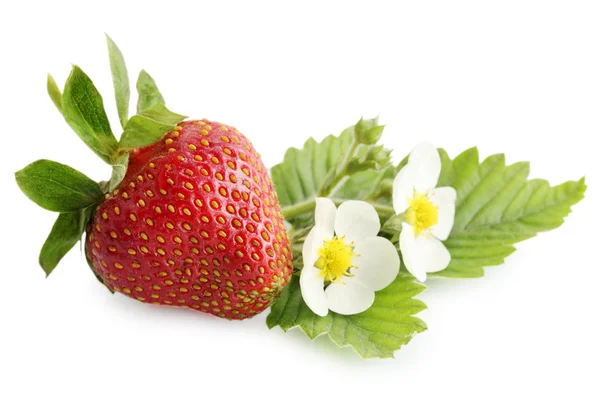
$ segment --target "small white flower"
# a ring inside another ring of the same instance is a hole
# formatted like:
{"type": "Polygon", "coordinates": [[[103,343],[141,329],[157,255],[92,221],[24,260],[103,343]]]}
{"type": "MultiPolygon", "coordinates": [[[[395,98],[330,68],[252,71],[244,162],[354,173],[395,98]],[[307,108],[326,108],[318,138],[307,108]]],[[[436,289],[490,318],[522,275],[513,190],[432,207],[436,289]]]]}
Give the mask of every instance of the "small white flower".
{"type": "Polygon", "coordinates": [[[420,144],[411,152],[408,163],[397,175],[393,184],[393,204],[396,214],[404,214],[405,218],[400,236],[400,248],[406,269],[420,281],[424,282],[428,273],[440,271],[444,269],[450,264],[451,255],[442,242],[448,238],[454,223],[456,195],[455,189],[450,187],[436,188],[441,171],[441,162],[439,154],[436,148],[429,144],[420,144]]]}
{"type": "Polygon", "coordinates": [[[381,290],[393,282],[399,271],[400,262],[397,250],[391,242],[377,235],[380,229],[379,216],[371,204],[361,201],[346,201],[337,209],[333,202],[326,198],[316,198],[315,225],[307,237],[303,246],[303,257],[304,265],[300,277],[301,292],[305,302],[314,313],[320,316],[326,316],[329,310],[346,315],[356,314],[366,310],[373,304],[375,291],[381,290]]]}

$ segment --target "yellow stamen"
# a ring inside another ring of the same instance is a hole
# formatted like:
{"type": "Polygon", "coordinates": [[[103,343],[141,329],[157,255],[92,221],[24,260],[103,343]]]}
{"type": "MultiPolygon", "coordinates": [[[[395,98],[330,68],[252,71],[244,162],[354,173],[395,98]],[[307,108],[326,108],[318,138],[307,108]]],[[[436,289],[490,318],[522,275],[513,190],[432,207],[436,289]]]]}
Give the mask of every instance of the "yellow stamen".
{"type": "Polygon", "coordinates": [[[354,255],[352,244],[347,244],[345,241],[345,237],[340,237],[335,236],[331,239],[324,241],[323,246],[318,251],[319,257],[314,265],[321,270],[321,274],[325,279],[326,281],[333,282],[345,276],[353,276],[349,272],[349,268],[353,268],[352,263],[352,259],[354,255]]]}
{"type": "Polygon", "coordinates": [[[416,236],[422,235],[423,231],[427,230],[438,223],[438,209],[429,199],[426,195],[416,192],[415,192],[413,198],[409,200],[410,206],[406,213],[406,221],[413,226],[414,232],[416,236]]]}

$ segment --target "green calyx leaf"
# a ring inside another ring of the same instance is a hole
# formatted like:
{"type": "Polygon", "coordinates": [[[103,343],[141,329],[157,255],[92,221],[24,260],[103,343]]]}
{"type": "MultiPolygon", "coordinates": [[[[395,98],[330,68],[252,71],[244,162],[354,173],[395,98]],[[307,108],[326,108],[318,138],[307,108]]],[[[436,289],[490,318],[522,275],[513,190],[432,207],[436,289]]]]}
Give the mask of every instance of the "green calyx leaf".
{"type": "Polygon", "coordinates": [[[139,75],[136,85],[137,93],[138,91],[137,112],[138,114],[151,107],[157,104],[165,105],[165,101],[158,88],[153,78],[144,70],[142,70],[139,75]]]}
{"type": "Polygon", "coordinates": [[[362,146],[358,148],[355,156],[348,164],[345,171],[350,174],[357,172],[368,170],[380,170],[388,165],[389,166],[391,151],[386,149],[382,146],[362,146]]]}
{"type": "Polygon", "coordinates": [[[174,113],[168,110],[163,104],[157,103],[133,117],[128,121],[120,141],[119,146],[121,150],[125,150],[147,146],[156,142],[166,133],[171,130],[180,122],[187,117],[174,113]]]}
{"type": "Polygon", "coordinates": [[[61,93],[53,77],[48,73],[47,82],[47,89],[49,96],[61,114],[62,114],[63,102],[61,93]]]}
{"type": "Polygon", "coordinates": [[[65,86],[63,93],[63,107],[62,112],[65,119],[71,127],[88,146],[101,158],[106,162],[111,164],[116,153],[117,149],[117,142],[111,130],[109,122],[104,109],[102,97],[88,76],[78,67],[74,66],[65,86]]]}
{"type": "Polygon", "coordinates": [[[157,103],[150,107],[137,114],[137,116],[142,117],[165,124],[174,126],[178,123],[184,120],[188,116],[181,115],[173,112],[166,108],[164,104],[157,103]]]}
{"type": "Polygon", "coordinates": [[[122,126],[124,129],[128,119],[128,115],[130,95],[130,91],[129,80],[124,58],[120,50],[111,38],[107,34],[106,36],[108,48],[110,65],[111,69],[117,107],[119,118],[122,126]]]}
{"type": "Polygon", "coordinates": [[[48,94],[67,122],[78,135],[96,154],[113,167],[111,179],[101,188],[107,191],[115,189],[125,176],[128,164],[128,152],[134,148],[147,146],[157,141],[186,117],[168,110],[164,104],[164,100],[151,76],[146,71],[141,71],[136,86],[139,94],[137,115],[129,119],[128,114],[130,91],[127,69],[123,55],[113,40],[106,34],[110,65],[119,119],[124,130],[119,144],[113,134],[104,108],[103,99],[91,80],[79,67],[74,66],[62,94],[52,76],[48,75],[47,86],[48,94]]]}
{"type": "Polygon", "coordinates": [[[53,271],[60,261],[80,239],[92,213],[93,207],[90,207],[76,211],[60,213],[52,229],[41,250],[39,257],[39,263],[48,276],[53,271]]]}
{"type": "Polygon", "coordinates": [[[483,267],[502,264],[505,258],[516,250],[513,244],[535,236],[539,232],[547,231],[559,227],[570,212],[572,206],[583,198],[586,187],[584,179],[566,182],[552,188],[547,181],[539,179],[527,180],[530,164],[523,162],[506,166],[504,154],[493,155],[480,163],[477,149],[473,148],[464,152],[453,160],[449,158],[445,151],[441,150],[442,170],[438,186],[453,186],[457,192],[456,210],[454,226],[450,236],[444,244],[451,253],[450,266],[434,275],[458,278],[479,277],[484,275],[483,267]]]}
{"type": "Polygon", "coordinates": [[[414,297],[423,291],[425,287],[416,282],[411,275],[400,275],[388,287],[376,293],[374,304],[363,313],[345,316],[331,312],[325,317],[320,317],[313,313],[304,302],[300,290],[299,279],[295,276],[272,306],[267,319],[268,328],[279,326],[285,331],[297,326],[312,339],[322,334],[326,334],[339,346],[351,346],[363,359],[376,357],[385,358],[393,357],[394,352],[410,341],[414,335],[427,329],[426,324],[414,315],[425,309],[425,304],[414,297]]]}
{"type": "Polygon", "coordinates": [[[394,215],[385,221],[381,229],[384,232],[392,234],[399,233],[402,229],[402,223],[406,221],[405,214],[401,214],[399,215],[394,215]]]}
{"type": "Polygon", "coordinates": [[[15,175],[18,184],[22,191],[33,201],[40,206],[48,210],[58,212],[71,212],[86,208],[102,201],[104,195],[99,185],[88,177],[68,166],[48,160],[39,160],[18,171],[15,175]]]}
{"type": "Polygon", "coordinates": [[[127,121],[119,143],[120,151],[129,150],[150,145],[161,139],[163,135],[173,129],[177,123],[182,121],[187,117],[182,115],[172,112],[166,108],[164,100],[153,79],[146,71],[141,70],[136,86],[138,93],[137,114],[127,121]]]}
{"type": "Polygon", "coordinates": [[[129,153],[123,153],[117,158],[112,166],[112,172],[111,177],[107,185],[107,192],[113,191],[121,182],[124,178],[126,174],[128,166],[129,158],[129,153]]]}

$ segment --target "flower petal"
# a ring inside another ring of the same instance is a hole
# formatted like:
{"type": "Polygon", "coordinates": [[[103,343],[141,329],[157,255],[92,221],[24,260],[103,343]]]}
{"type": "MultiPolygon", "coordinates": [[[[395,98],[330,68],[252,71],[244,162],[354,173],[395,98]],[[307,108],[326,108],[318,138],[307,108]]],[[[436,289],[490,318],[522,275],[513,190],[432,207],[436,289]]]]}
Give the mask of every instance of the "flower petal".
{"type": "Polygon", "coordinates": [[[441,171],[441,161],[437,148],[428,143],[423,143],[416,146],[411,153],[409,157],[408,165],[415,169],[414,189],[420,193],[424,193],[436,187],[441,171]]]}
{"type": "Polygon", "coordinates": [[[335,234],[341,237],[346,236],[347,242],[357,243],[360,239],[377,235],[380,229],[380,223],[378,214],[372,205],[364,201],[350,200],[341,204],[338,208],[335,221],[335,234]]]}
{"type": "Polygon", "coordinates": [[[447,239],[453,227],[455,214],[456,190],[451,187],[444,187],[440,188],[436,188],[430,195],[429,199],[438,209],[438,222],[430,230],[433,235],[442,241],[447,239]]]}
{"type": "Polygon", "coordinates": [[[412,226],[406,223],[402,223],[402,230],[400,234],[400,240],[399,244],[405,266],[408,271],[420,281],[423,282],[426,280],[426,272],[423,265],[415,260],[424,255],[418,253],[414,231],[412,226]]]}
{"type": "Polygon", "coordinates": [[[327,198],[320,197],[315,200],[316,204],[315,211],[315,225],[321,225],[326,231],[333,231],[337,209],[335,205],[331,200],[327,198]]]}
{"type": "Polygon", "coordinates": [[[325,291],[329,309],[339,314],[348,315],[357,314],[366,310],[373,304],[375,296],[374,291],[355,279],[351,278],[344,278],[344,283],[333,283],[329,285],[325,291]]]}
{"type": "Polygon", "coordinates": [[[300,276],[300,285],[302,297],[309,308],[316,314],[322,317],[326,316],[328,312],[328,302],[324,288],[324,277],[320,275],[320,270],[312,266],[305,265],[302,270],[300,276]]]}
{"type": "Polygon", "coordinates": [[[426,273],[431,272],[436,272],[445,269],[449,264],[451,257],[449,252],[441,242],[435,237],[427,237],[423,235],[415,236],[413,229],[409,224],[403,223],[403,228],[400,237],[400,247],[405,265],[408,271],[420,281],[423,282],[426,280],[426,273]]]}
{"type": "Polygon", "coordinates": [[[358,268],[350,270],[354,275],[354,279],[358,280],[366,286],[375,291],[383,289],[393,282],[399,272],[400,262],[399,256],[396,248],[390,241],[384,238],[375,236],[360,240],[356,245],[354,250],[359,256],[354,259],[354,263],[358,268]]]}
{"type": "Polygon", "coordinates": [[[393,196],[393,206],[396,214],[400,214],[407,210],[410,206],[409,201],[414,195],[415,173],[416,169],[406,164],[399,172],[394,179],[392,192],[393,196]]]}
{"type": "Polygon", "coordinates": [[[434,237],[427,238],[427,237],[422,236],[416,242],[422,242],[423,249],[428,255],[426,267],[426,273],[432,273],[437,272],[445,269],[449,264],[451,260],[451,256],[448,250],[440,240],[434,237]]]}
{"type": "Polygon", "coordinates": [[[322,246],[324,241],[333,238],[333,230],[329,231],[325,229],[321,226],[317,225],[311,229],[304,242],[302,252],[304,265],[313,267],[315,262],[318,258],[318,249],[322,246]]]}

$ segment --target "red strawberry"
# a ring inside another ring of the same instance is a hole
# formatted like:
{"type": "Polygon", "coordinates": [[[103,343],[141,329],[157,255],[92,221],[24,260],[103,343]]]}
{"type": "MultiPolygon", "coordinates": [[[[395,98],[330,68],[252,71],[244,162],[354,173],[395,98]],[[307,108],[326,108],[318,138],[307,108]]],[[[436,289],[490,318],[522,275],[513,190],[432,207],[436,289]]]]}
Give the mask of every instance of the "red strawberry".
{"type": "Polygon", "coordinates": [[[230,319],[244,319],[264,310],[288,282],[292,270],[290,246],[271,179],[250,142],[233,127],[203,120],[182,122],[159,142],[131,153],[128,171],[123,181],[98,208],[88,230],[86,252],[98,274],[109,288],[144,302],[188,307],[230,319]]]}
{"type": "Polygon", "coordinates": [[[248,318],[266,309],[289,281],[292,271],[292,255],[281,212],[271,180],[259,156],[247,138],[234,128],[207,120],[181,122],[185,117],[168,110],[154,80],[145,71],[141,71],[136,85],[138,96],[136,116],[128,117],[130,92],[128,76],[123,57],[116,44],[107,38],[118,114],[123,132],[118,142],[113,134],[100,95],[90,79],[79,67],[74,66],[62,92],[52,77],[48,77],[48,93],[62,116],[84,142],[104,161],[114,167],[110,181],[99,184],[69,166],[46,160],[38,160],[16,173],[17,182],[27,196],[43,208],[60,213],[40,253],[39,263],[47,274],[51,273],[65,254],[87,233],[85,244],[86,257],[97,278],[110,289],[144,302],[186,307],[231,319],[248,318]]]}

